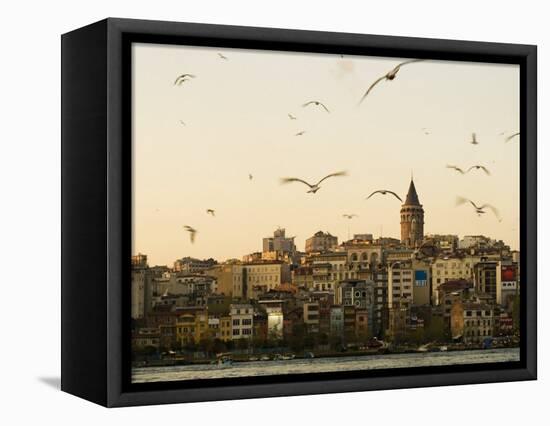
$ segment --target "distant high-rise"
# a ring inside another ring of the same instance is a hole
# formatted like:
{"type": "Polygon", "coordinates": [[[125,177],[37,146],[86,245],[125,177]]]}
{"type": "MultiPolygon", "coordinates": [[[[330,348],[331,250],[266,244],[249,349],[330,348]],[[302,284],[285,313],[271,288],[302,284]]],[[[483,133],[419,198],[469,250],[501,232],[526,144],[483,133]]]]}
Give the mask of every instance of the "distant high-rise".
{"type": "Polygon", "coordinates": [[[263,253],[272,252],[289,253],[293,255],[296,249],[294,242],[294,237],[285,237],[285,228],[279,228],[274,231],[273,237],[269,237],[263,238],[263,253]]]}
{"type": "Polygon", "coordinates": [[[413,179],[412,178],[410,184],[405,202],[401,208],[401,242],[409,247],[416,247],[422,242],[424,234],[424,211],[417,194],[413,179]]]}

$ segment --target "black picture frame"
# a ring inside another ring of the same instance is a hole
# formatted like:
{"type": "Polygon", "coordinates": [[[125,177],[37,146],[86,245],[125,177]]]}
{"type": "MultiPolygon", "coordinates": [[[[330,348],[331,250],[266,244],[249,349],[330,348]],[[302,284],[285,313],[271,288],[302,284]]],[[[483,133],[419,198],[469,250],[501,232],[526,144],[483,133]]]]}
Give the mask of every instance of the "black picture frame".
{"type": "Polygon", "coordinates": [[[110,18],[62,35],[62,348],[62,390],[108,407],[342,392],[526,380],[534,380],[537,376],[536,340],[537,244],[537,133],[537,46],[525,45],[383,36],[137,20],[110,18]],[[291,51],[425,58],[463,61],[520,64],[520,123],[521,281],[521,342],[519,362],[334,373],[140,384],[130,384],[129,299],[131,226],[130,77],[131,65],[130,44],[137,42],[196,45],[291,51]]]}

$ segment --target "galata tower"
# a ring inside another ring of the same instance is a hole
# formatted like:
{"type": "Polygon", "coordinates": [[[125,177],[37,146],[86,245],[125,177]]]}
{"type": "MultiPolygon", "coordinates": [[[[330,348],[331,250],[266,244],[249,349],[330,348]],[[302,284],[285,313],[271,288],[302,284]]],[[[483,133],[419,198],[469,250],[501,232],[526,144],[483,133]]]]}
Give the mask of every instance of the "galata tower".
{"type": "Polygon", "coordinates": [[[411,180],[405,202],[402,206],[400,211],[401,219],[401,242],[411,248],[418,247],[421,243],[423,239],[424,225],[424,211],[417,194],[413,179],[411,177],[411,180]]]}

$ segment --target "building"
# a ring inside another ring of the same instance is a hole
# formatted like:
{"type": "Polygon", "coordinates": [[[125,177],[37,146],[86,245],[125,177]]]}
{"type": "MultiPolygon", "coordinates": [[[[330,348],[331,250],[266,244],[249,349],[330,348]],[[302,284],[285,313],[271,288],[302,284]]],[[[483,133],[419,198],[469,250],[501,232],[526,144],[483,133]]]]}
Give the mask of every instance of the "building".
{"type": "Polygon", "coordinates": [[[158,328],[142,328],[132,334],[132,350],[136,350],[153,349],[158,352],[160,345],[160,334],[158,328]]]}
{"type": "Polygon", "coordinates": [[[291,279],[290,272],[290,265],[279,261],[261,261],[242,265],[242,279],[245,284],[245,290],[242,295],[248,299],[256,299],[260,296],[280,286],[284,283],[289,283],[291,279]]]}
{"type": "Polygon", "coordinates": [[[314,288],[313,273],[313,268],[310,266],[300,266],[292,271],[292,282],[297,288],[310,289],[314,288]]]}
{"type": "Polygon", "coordinates": [[[320,316],[319,309],[319,302],[307,302],[303,304],[303,321],[306,328],[308,332],[313,333],[318,333],[319,331],[320,316]]]}
{"type": "Polygon", "coordinates": [[[348,257],[346,252],[332,252],[316,255],[311,258],[311,266],[313,270],[313,288],[318,291],[325,291],[334,292],[339,282],[343,280],[352,279],[356,279],[357,277],[358,270],[354,269],[348,262],[348,257]]]}
{"type": "Polygon", "coordinates": [[[330,308],[330,334],[334,336],[343,336],[344,330],[344,308],[340,306],[334,306],[330,308]]]}
{"type": "Polygon", "coordinates": [[[147,255],[139,254],[135,256],[132,256],[131,263],[131,318],[136,320],[144,318],[152,306],[151,297],[151,275],[147,263],[147,255]]]}
{"type": "Polygon", "coordinates": [[[401,242],[408,247],[417,247],[422,243],[424,236],[424,211],[422,206],[420,203],[413,180],[411,180],[405,202],[402,206],[401,211],[401,242]]]}
{"type": "Polygon", "coordinates": [[[447,253],[451,253],[455,252],[458,248],[458,242],[459,240],[457,235],[447,234],[449,235],[432,234],[424,236],[424,241],[428,241],[432,242],[439,251],[447,253]]]}
{"type": "Polygon", "coordinates": [[[464,302],[463,307],[464,329],[463,332],[463,341],[466,343],[481,343],[486,339],[492,337],[494,332],[494,311],[491,305],[477,301],[471,302],[464,302]]]}
{"type": "Polygon", "coordinates": [[[338,239],[336,236],[332,236],[330,233],[324,233],[321,231],[319,231],[311,237],[306,240],[305,249],[305,253],[314,253],[316,252],[321,253],[329,251],[336,248],[338,245],[338,239]]]}
{"type": "Polygon", "coordinates": [[[508,310],[511,311],[514,299],[519,292],[518,275],[518,264],[511,261],[499,261],[496,270],[496,303],[508,310]]]}
{"type": "Polygon", "coordinates": [[[474,265],[474,282],[476,294],[489,297],[493,302],[497,303],[497,270],[500,269],[500,264],[496,261],[483,261],[474,265]]]}
{"type": "Polygon", "coordinates": [[[338,288],[336,293],[335,302],[346,307],[354,307],[356,316],[355,323],[356,324],[355,333],[357,336],[357,321],[360,320],[359,328],[366,327],[369,334],[373,336],[374,330],[376,283],[371,280],[348,280],[342,282],[338,288]]]}
{"type": "Polygon", "coordinates": [[[273,232],[273,237],[269,237],[263,238],[263,253],[270,253],[274,252],[283,254],[286,253],[292,255],[296,252],[296,247],[294,241],[294,237],[285,237],[285,228],[279,228],[273,232]]]}
{"type": "Polygon", "coordinates": [[[238,262],[227,262],[215,266],[205,271],[206,274],[215,278],[216,282],[216,293],[222,295],[234,298],[242,298],[247,294],[248,290],[242,263],[238,262]]]}
{"type": "Polygon", "coordinates": [[[232,340],[232,325],[231,316],[227,315],[228,316],[221,316],[219,319],[219,329],[220,339],[225,342],[232,340]]]}
{"type": "Polygon", "coordinates": [[[230,304],[230,313],[232,329],[232,340],[247,339],[252,338],[254,325],[253,323],[254,311],[252,305],[248,304],[230,304]]]}
{"type": "Polygon", "coordinates": [[[431,266],[432,284],[432,302],[435,306],[439,304],[438,297],[438,289],[441,284],[450,281],[462,280],[473,281],[474,275],[474,265],[480,261],[482,257],[476,256],[450,256],[448,257],[440,257],[434,259],[431,266]]]}
{"type": "Polygon", "coordinates": [[[188,274],[198,274],[202,273],[213,266],[217,264],[217,263],[213,258],[202,260],[190,257],[185,257],[175,261],[173,266],[174,272],[180,272],[188,274]]]}

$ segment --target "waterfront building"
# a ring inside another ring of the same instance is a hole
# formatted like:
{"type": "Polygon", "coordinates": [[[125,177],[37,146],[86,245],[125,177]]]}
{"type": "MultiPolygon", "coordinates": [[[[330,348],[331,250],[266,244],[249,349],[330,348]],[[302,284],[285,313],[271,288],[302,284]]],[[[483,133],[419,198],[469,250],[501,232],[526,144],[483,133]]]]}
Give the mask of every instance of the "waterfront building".
{"type": "Polygon", "coordinates": [[[232,328],[232,340],[249,339],[253,336],[253,331],[254,323],[253,325],[254,310],[251,304],[230,304],[230,313],[232,328]]]}
{"type": "Polygon", "coordinates": [[[158,328],[141,328],[132,334],[132,350],[140,350],[152,348],[158,351],[160,344],[160,334],[158,328]]]}
{"type": "Polygon", "coordinates": [[[303,304],[303,322],[308,332],[313,333],[319,333],[319,323],[320,319],[319,310],[319,302],[307,302],[303,304]]]}
{"type": "Polygon", "coordinates": [[[344,308],[340,306],[332,306],[330,309],[330,334],[336,336],[342,336],[344,332],[344,308]]]}
{"type": "Polygon", "coordinates": [[[494,311],[492,305],[478,301],[468,301],[463,303],[463,316],[464,320],[463,339],[464,343],[482,343],[486,338],[490,338],[493,336],[494,326],[494,311]]]}

